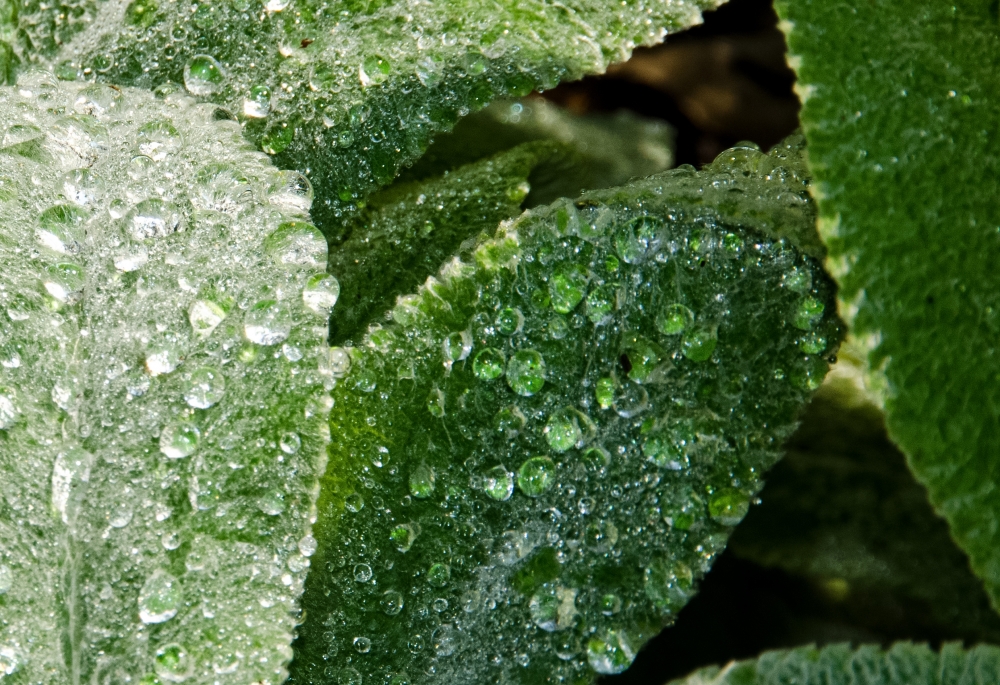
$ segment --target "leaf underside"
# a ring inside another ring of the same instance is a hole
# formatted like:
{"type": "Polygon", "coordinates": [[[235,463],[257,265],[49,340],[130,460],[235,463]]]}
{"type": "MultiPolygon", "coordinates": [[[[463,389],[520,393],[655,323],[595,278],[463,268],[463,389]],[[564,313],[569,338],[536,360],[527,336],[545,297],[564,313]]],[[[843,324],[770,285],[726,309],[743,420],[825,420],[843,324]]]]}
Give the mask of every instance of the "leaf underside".
{"type": "Polygon", "coordinates": [[[312,214],[320,225],[332,224],[356,201],[376,186],[390,182],[401,166],[418,158],[434,134],[450,129],[460,117],[500,97],[519,96],[588,74],[603,72],[610,62],[625,60],[635,46],[658,43],[665,35],[700,22],[702,10],[717,6],[716,0],[646,1],[622,4],[591,0],[569,2],[435,3],[341,1],[329,4],[305,0],[241,0],[192,6],[161,0],[111,0],[95,5],[93,25],[64,47],[55,60],[68,78],[78,73],[108,82],[156,88],[170,81],[198,97],[225,105],[246,123],[245,133],[284,166],[307,170],[320,196],[312,214]]]}
{"type": "Polygon", "coordinates": [[[386,325],[373,325],[356,348],[334,348],[330,363],[339,378],[333,392],[330,462],[323,483],[316,534],[320,544],[303,602],[309,613],[299,633],[292,677],[295,682],[427,682],[432,677],[452,682],[582,680],[626,669],[639,647],[677,614],[749,505],[810,391],[817,387],[840,340],[830,286],[815,260],[764,231],[794,233],[814,221],[804,180],[789,171],[799,153],[793,144],[768,155],[749,149],[730,151],[706,173],[681,170],[530,211],[446,266],[414,294],[399,298],[386,325]]]}
{"type": "Polygon", "coordinates": [[[911,467],[986,586],[995,607],[1000,607],[1000,508],[995,492],[1000,473],[1000,429],[996,420],[1000,371],[996,342],[1000,329],[1000,286],[995,265],[1000,261],[999,155],[996,132],[986,123],[997,120],[1000,77],[992,64],[1000,50],[996,4],[983,0],[946,4],[918,0],[832,3],[786,0],[779,3],[804,102],[802,116],[819,197],[820,231],[830,251],[829,267],[839,281],[842,310],[850,316],[853,334],[871,347],[870,366],[887,387],[885,405],[889,434],[906,454],[911,467]]]}
{"type": "Polygon", "coordinates": [[[983,645],[965,651],[959,643],[946,643],[937,654],[925,645],[905,643],[895,644],[886,652],[873,645],[866,645],[853,650],[847,645],[834,645],[821,648],[803,647],[790,650],[767,652],[755,660],[734,662],[723,668],[711,667],[696,671],[686,678],[674,681],[670,685],[781,685],[788,682],[803,685],[988,685],[1000,679],[1000,648],[983,645]]]}
{"type": "Polygon", "coordinates": [[[213,107],[164,104],[145,91],[62,83],[36,72],[13,88],[0,88],[0,265],[0,573],[0,675],[7,682],[73,684],[92,682],[280,683],[285,677],[299,596],[315,541],[309,534],[328,435],[329,400],[318,362],[325,359],[326,308],[307,308],[326,293],[309,278],[325,279],[326,243],[305,217],[308,201],[296,193],[298,173],[278,171],[229,124],[212,120],[213,107]]]}

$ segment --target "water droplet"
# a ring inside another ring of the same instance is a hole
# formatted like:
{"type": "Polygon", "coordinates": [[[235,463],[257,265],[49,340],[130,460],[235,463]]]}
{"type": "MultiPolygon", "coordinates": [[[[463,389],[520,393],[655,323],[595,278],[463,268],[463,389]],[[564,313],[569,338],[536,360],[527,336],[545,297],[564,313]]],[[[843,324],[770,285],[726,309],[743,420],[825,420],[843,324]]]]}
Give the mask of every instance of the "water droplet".
{"type": "Polygon", "coordinates": [[[365,503],[361,494],[354,492],[345,499],[345,506],[347,510],[353,513],[359,513],[364,507],[365,503]]]}
{"type": "Polygon", "coordinates": [[[297,542],[297,547],[301,555],[307,558],[314,555],[318,548],[318,541],[311,535],[306,535],[297,542]]]}
{"type": "Polygon", "coordinates": [[[487,495],[493,499],[499,501],[505,501],[511,497],[514,487],[514,483],[513,474],[503,467],[498,465],[486,471],[483,477],[483,488],[487,495]]]}
{"type": "Polygon", "coordinates": [[[244,321],[244,333],[247,339],[259,345],[270,346],[278,344],[287,339],[291,332],[292,323],[290,313],[277,302],[272,300],[264,300],[256,303],[247,310],[244,321]]]}
{"type": "Polygon", "coordinates": [[[493,380],[503,375],[504,371],[505,358],[502,352],[495,348],[487,348],[478,352],[473,361],[473,370],[476,377],[482,380],[493,380]]]}
{"type": "Polygon", "coordinates": [[[118,529],[125,528],[132,521],[133,515],[133,510],[131,504],[125,501],[120,501],[111,505],[106,517],[109,526],[118,529]]]}
{"type": "Polygon", "coordinates": [[[221,64],[212,56],[202,54],[192,57],[186,64],[183,71],[183,81],[188,92],[196,96],[206,96],[215,94],[221,90],[225,81],[225,73],[221,64]]]}
{"type": "Polygon", "coordinates": [[[378,55],[370,55],[364,59],[359,69],[359,75],[362,86],[366,87],[383,83],[389,79],[391,66],[389,61],[378,55]]]}
{"type": "Polygon", "coordinates": [[[240,659],[239,655],[232,653],[223,653],[212,659],[212,668],[215,673],[219,675],[226,675],[234,673],[239,669],[240,659]]]}
{"type": "Polygon", "coordinates": [[[0,564],[0,597],[10,591],[13,585],[14,577],[13,572],[9,566],[0,564]]]}
{"type": "Polygon", "coordinates": [[[119,107],[124,98],[122,90],[103,84],[95,84],[80,90],[74,103],[74,110],[81,114],[100,116],[119,107]]]}
{"type": "Polygon", "coordinates": [[[555,476],[556,466],[550,458],[545,456],[538,456],[528,459],[523,463],[518,471],[518,486],[524,494],[530,497],[537,497],[549,490],[555,483],[555,476]]]}
{"type": "Polygon", "coordinates": [[[585,268],[575,263],[559,265],[549,282],[549,290],[551,298],[551,305],[555,311],[564,314],[569,313],[581,302],[586,294],[589,277],[585,268]]]}
{"type": "Polygon", "coordinates": [[[430,497],[434,490],[435,484],[435,476],[433,470],[425,464],[419,464],[411,473],[409,480],[409,490],[412,496],[419,499],[424,499],[430,497]]]}
{"type": "Polygon", "coordinates": [[[82,267],[71,263],[60,263],[55,265],[51,265],[46,268],[43,279],[43,286],[48,294],[59,303],[70,305],[76,304],[82,300],[85,283],[85,273],[82,267]]]}
{"type": "Polygon", "coordinates": [[[601,475],[603,475],[610,462],[610,454],[603,447],[592,447],[581,453],[581,461],[589,472],[601,475]]]}
{"type": "Polygon", "coordinates": [[[203,338],[209,336],[218,326],[226,316],[227,312],[217,304],[209,300],[196,300],[190,306],[188,312],[188,318],[194,332],[198,336],[203,338]]]}
{"type": "Polygon", "coordinates": [[[583,539],[587,546],[599,554],[604,554],[610,551],[614,546],[618,539],[618,531],[616,526],[610,521],[598,521],[587,526],[584,532],[583,539]]]}
{"type": "Polygon", "coordinates": [[[104,183],[88,169],[75,169],[66,173],[62,180],[62,192],[67,199],[81,207],[91,207],[103,197],[104,183]]]}
{"type": "Polygon", "coordinates": [[[800,330],[811,330],[816,324],[821,319],[825,309],[825,304],[813,296],[803,298],[795,312],[793,320],[793,325],[800,330]]]}
{"type": "Polygon", "coordinates": [[[266,153],[270,155],[275,155],[285,150],[291,143],[294,139],[295,133],[295,127],[290,125],[287,121],[277,121],[268,125],[261,137],[261,149],[266,153]]]}
{"type": "Polygon", "coordinates": [[[353,668],[348,667],[340,670],[337,676],[336,685],[362,685],[363,680],[360,672],[353,668]]]}
{"type": "Polygon", "coordinates": [[[675,303],[668,306],[657,315],[655,323],[658,330],[665,335],[674,335],[682,333],[689,328],[694,322],[695,317],[693,312],[683,304],[675,303]]]}
{"type": "Polygon", "coordinates": [[[243,111],[245,116],[252,118],[265,118],[270,114],[271,108],[271,89],[264,85],[258,85],[251,88],[248,95],[243,102],[243,111]]]}
{"type": "Polygon", "coordinates": [[[394,527],[390,534],[390,538],[400,552],[406,553],[411,547],[417,536],[417,530],[413,524],[401,524],[394,527]]]}
{"type": "Polygon", "coordinates": [[[193,661],[184,647],[176,643],[160,646],[156,651],[154,661],[154,671],[163,680],[176,683],[182,682],[193,674],[193,661]]]}
{"type": "Polygon", "coordinates": [[[782,277],[782,282],[785,287],[794,292],[803,293],[807,292],[812,286],[812,276],[809,270],[803,267],[794,267],[782,277]]]}
{"type": "Polygon", "coordinates": [[[707,360],[712,356],[718,341],[716,327],[701,327],[693,329],[687,331],[682,339],[681,348],[683,354],[690,360],[696,362],[702,362],[707,360]]]}
{"type": "Polygon", "coordinates": [[[432,587],[441,588],[447,585],[450,580],[450,567],[442,563],[435,563],[428,569],[427,576],[427,581],[432,587]]]}
{"type": "Polygon", "coordinates": [[[446,368],[450,368],[454,362],[463,360],[467,358],[471,351],[472,345],[472,339],[471,334],[467,331],[451,333],[442,340],[442,351],[446,368]]]}
{"type": "Polygon", "coordinates": [[[383,594],[380,600],[380,606],[382,611],[389,616],[396,616],[401,612],[404,606],[404,599],[403,594],[395,590],[386,590],[383,594]]]}
{"type": "Polygon", "coordinates": [[[616,389],[614,397],[613,406],[616,412],[623,418],[632,418],[644,412],[649,407],[649,396],[647,391],[641,386],[635,383],[629,382],[616,389]]]}
{"type": "Polygon", "coordinates": [[[18,671],[22,663],[22,660],[18,652],[11,646],[0,646],[0,676],[8,676],[13,674],[18,671]]]}
{"type": "Polygon", "coordinates": [[[546,380],[546,368],[542,355],[536,351],[530,350],[521,350],[514,353],[508,363],[506,375],[508,384],[513,391],[522,396],[530,396],[540,391],[546,380]]]}
{"type": "Polygon", "coordinates": [[[202,366],[191,372],[185,378],[183,396],[188,405],[197,409],[207,409],[221,400],[225,393],[225,378],[221,371],[214,367],[208,366],[202,366]]]}
{"type": "Polygon", "coordinates": [[[526,418],[519,408],[514,405],[510,405],[499,410],[493,420],[493,426],[495,430],[509,438],[515,437],[524,426],[526,422],[526,418]]]}
{"type": "Polygon", "coordinates": [[[353,572],[355,581],[359,583],[367,583],[372,577],[373,573],[370,565],[363,563],[354,565],[353,572]]]}
{"type": "Polygon", "coordinates": [[[440,418],[444,416],[445,412],[445,399],[443,391],[437,388],[433,388],[429,393],[426,401],[426,405],[429,413],[436,418],[440,418]]]}
{"type": "Polygon", "coordinates": [[[182,596],[179,581],[174,577],[162,569],[158,569],[146,580],[138,595],[139,614],[141,621],[146,624],[153,624],[166,622],[176,616],[182,603],[182,596]]]}
{"type": "Polygon", "coordinates": [[[279,447],[285,454],[292,455],[298,452],[301,447],[301,438],[296,432],[287,432],[282,434],[279,440],[279,447]]]}
{"type": "Polygon", "coordinates": [[[369,652],[371,648],[371,642],[370,638],[362,636],[353,638],[353,645],[355,650],[359,653],[364,654],[369,652]]]}
{"type": "Polygon", "coordinates": [[[163,161],[169,155],[179,150],[182,144],[182,138],[175,126],[169,121],[161,120],[147,123],[141,127],[137,133],[138,141],[138,152],[158,162],[163,161]]]}
{"type": "Polygon", "coordinates": [[[539,591],[532,596],[529,602],[529,612],[534,623],[543,630],[551,632],[567,629],[572,626],[578,613],[575,604],[576,590],[562,587],[552,583],[544,583],[539,591]]]}
{"type": "Polygon", "coordinates": [[[170,202],[155,198],[141,201],[126,214],[123,219],[129,237],[138,241],[153,238],[165,237],[180,230],[181,214],[177,206],[170,202]]]}
{"type": "Polygon", "coordinates": [[[320,273],[312,276],[308,279],[302,294],[303,301],[307,308],[319,315],[327,316],[336,304],[340,293],[340,285],[336,278],[328,274],[320,273]]]}
{"type": "Polygon", "coordinates": [[[179,548],[181,544],[181,539],[179,535],[176,531],[168,531],[163,534],[161,538],[161,544],[165,550],[171,551],[179,548]]]}
{"type": "Polygon", "coordinates": [[[274,172],[268,187],[268,202],[288,214],[297,214],[305,216],[311,208],[314,196],[314,191],[311,183],[305,175],[297,171],[287,170],[274,172]]]}
{"type": "Polygon", "coordinates": [[[618,295],[617,288],[613,285],[607,283],[596,288],[588,295],[586,300],[587,316],[594,325],[600,325],[607,322],[618,305],[618,295]]]}
{"type": "Polygon", "coordinates": [[[596,431],[596,427],[590,419],[583,413],[571,407],[564,407],[550,417],[543,431],[543,435],[552,449],[557,452],[564,452],[574,447],[581,447],[592,438],[596,431]]]}
{"type": "Polygon", "coordinates": [[[622,602],[621,598],[612,593],[607,593],[602,596],[598,602],[601,613],[606,616],[610,616],[616,614],[621,610],[622,602]]]}
{"type": "Polygon", "coordinates": [[[200,430],[193,424],[189,422],[180,422],[166,426],[160,434],[159,444],[160,452],[171,459],[179,459],[187,457],[194,453],[198,446],[200,439],[200,430]]]}
{"type": "Polygon", "coordinates": [[[36,233],[36,239],[45,248],[59,254],[75,255],[81,252],[85,237],[84,224],[88,216],[88,211],[73,205],[56,205],[43,211],[39,217],[39,227],[36,233]]]}
{"type": "Polygon", "coordinates": [[[635,652],[629,643],[626,635],[621,631],[609,630],[599,638],[595,637],[588,640],[586,649],[588,662],[593,670],[601,674],[618,674],[626,670],[634,660],[635,652]]]}
{"type": "Polygon", "coordinates": [[[810,331],[798,339],[798,346],[801,351],[807,354],[818,354],[823,352],[827,345],[827,339],[822,335],[814,331],[810,331]]]}
{"type": "Polygon", "coordinates": [[[257,501],[257,506],[260,511],[269,516],[275,516],[279,515],[285,511],[286,507],[284,494],[277,490],[272,490],[261,496],[257,501]]]}
{"type": "Polygon", "coordinates": [[[735,526],[743,519],[749,510],[750,498],[745,494],[733,488],[724,488],[712,495],[709,501],[709,514],[714,520],[723,525],[730,526],[735,526]]]}
{"type": "Polygon", "coordinates": [[[319,230],[313,225],[306,222],[293,220],[281,223],[264,241],[264,249],[276,262],[285,266],[318,269],[325,268],[328,254],[327,241],[319,230]]]}
{"type": "Polygon", "coordinates": [[[633,220],[618,230],[615,235],[615,244],[618,255],[628,264],[634,264],[642,262],[648,253],[655,250],[656,235],[660,226],[659,220],[649,217],[641,217],[633,220]]]}
{"type": "Polygon", "coordinates": [[[644,589],[647,596],[659,610],[666,612],[672,612],[684,606],[692,594],[693,576],[691,569],[681,562],[673,562],[667,559],[660,558],[654,560],[652,564],[644,570],[644,589]]]}
{"type": "Polygon", "coordinates": [[[499,332],[504,335],[512,335],[518,332],[523,328],[524,320],[524,316],[520,309],[508,307],[502,310],[499,314],[496,320],[496,327],[499,332]]]}
{"type": "Polygon", "coordinates": [[[150,375],[155,377],[173,372],[180,365],[182,358],[181,346],[172,340],[162,340],[150,345],[146,352],[145,365],[150,375]]]}
{"type": "Polygon", "coordinates": [[[22,361],[20,354],[14,344],[10,343],[0,344],[0,363],[4,368],[11,369],[20,368],[22,361]]]}

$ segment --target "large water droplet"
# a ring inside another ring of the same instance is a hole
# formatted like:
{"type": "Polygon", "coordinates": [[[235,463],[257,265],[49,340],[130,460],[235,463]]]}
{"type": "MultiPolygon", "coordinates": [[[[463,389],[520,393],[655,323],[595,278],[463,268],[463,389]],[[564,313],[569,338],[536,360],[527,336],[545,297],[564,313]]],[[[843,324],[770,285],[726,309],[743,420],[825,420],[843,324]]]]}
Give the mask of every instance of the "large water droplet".
{"type": "Polygon", "coordinates": [[[185,86],[189,93],[196,96],[206,96],[215,94],[221,90],[225,81],[225,73],[222,66],[214,57],[202,54],[192,57],[185,66],[183,72],[183,78],[185,86]]]}
{"type": "Polygon", "coordinates": [[[88,212],[80,207],[69,205],[56,205],[43,211],[39,217],[39,227],[36,234],[37,241],[44,247],[58,254],[76,255],[82,250],[85,237],[84,224],[88,216],[88,212]]]}
{"type": "Polygon", "coordinates": [[[4,595],[10,591],[13,585],[14,579],[13,572],[9,566],[0,564],[0,596],[4,595]]]}
{"type": "Polygon", "coordinates": [[[59,264],[47,266],[43,279],[43,285],[47,293],[60,303],[70,305],[76,304],[82,300],[85,281],[85,273],[82,267],[71,263],[59,263],[59,264]]]}
{"type": "Polygon", "coordinates": [[[90,472],[93,461],[93,455],[80,448],[74,448],[58,454],[54,463],[51,481],[51,501],[53,509],[59,514],[64,524],[69,524],[82,500],[89,482],[90,472]]]}
{"type": "Polygon", "coordinates": [[[62,182],[62,192],[67,199],[81,207],[91,207],[103,196],[104,186],[103,182],[88,169],[76,169],[66,173],[62,182]]]}
{"type": "Polygon", "coordinates": [[[327,241],[319,230],[311,224],[303,221],[289,221],[281,223],[264,241],[264,249],[278,263],[286,266],[319,269],[325,268],[327,260],[328,250],[327,241]]]}
{"type": "Polygon", "coordinates": [[[521,350],[513,354],[508,363],[506,375],[508,386],[518,394],[524,396],[530,396],[540,391],[545,382],[546,370],[544,360],[541,354],[534,350],[521,350]]]}
{"type": "Polygon", "coordinates": [[[361,563],[355,565],[353,569],[354,580],[359,583],[367,583],[372,578],[373,572],[369,564],[361,563]]]}
{"type": "Polygon", "coordinates": [[[302,299],[308,309],[322,316],[327,316],[336,304],[340,293],[340,285],[336,278],[329,274],[321,273],[312,276],[308,279],[302,293],[302,299]]]}
{"type": "Polygon", "coordinates": [[[180,229],[181,215],[180,211],[174,203],[154,198],[141,201],[122,218],[129,236],[134,240],[142,240],[153,238],[165,237],[176,232],[180,229]]]}
{"type": "Polygon", "coordinates": [[[306,215],[310,209],[314,198],[314,191],[311,183],[305,175],[297,171],[283,170],[275,173],[268,189],[268,202],[290,214],[306,215]]]}
{"type": "Polygon", "coordinates": [[[505,358],[502,352],[495,348],[487,348],[478,352],[473,361],[473,371],[476,377],[482,380],[493,380],[503,375],[504,371],[505,358]]]}
{"type": "Polygon", "coordinates": [[[167,156],[176,152],[182,146],[182,138],[175,126],[171,122],[164,120],[148,122],[140,128],[137,134],[138,140],[138,152],[158,162],[164,160],[167,156]]]}
{"type": "Polygon", "coordinates": [[[427,581],[432,587],[441,588],[447,585],[450,580],[450,568],[447,564],[441,563],[435,563],[428,569],[427,576],[427,581]]]}
{"type": "Polygon", "coordinates": [[[403,594],[395,590],[386,590],[383,594],[380,600],[380,607],[385,614],[391,616],[396,616],[401,612],[404,606],[404,599],[403,594]]]}
{"type": "Polygon", "coordinates": [[[483,477],[483,488],[487,495],[493,499],[499,501],[505,501],[511,497],[514,487],[514,483],[513,474],[508,471],[505,467],[498,465],[486,471],[483,477]]]}
{"type": "Polygon", "coordinates": [[[168,339],[159,341],[151,344],[146,353],[145,364],[147,370],[152,377],[171,373],[178,367],[182,359],[182,348],[176,341],[168,339]]]}
{"type": "Polygon", "coordinates": [[[400,552],[407,552],[410,548],[417,537],[418,531],[415,524],[399,524],[393,528],[390,534],[390,538],[400,552]]]}
{"type": "Polygon", "coordinates": [[[188,312],[188,318],[194,333],[200,337],[207,337],[216,329],[226,316],[226,311],[216,303],[209,300],[196,300],[190,306],[188,312]]]}
{"type": "Polygon", "coordinates": [[[559,313],[566,314],[573,310],[586,295],[588,280],[587,270],[577,264],[565,264],[557,268],[549,283],[549,289],[552,307],[559,313]]]}
{"type": "Polygon", "coordinates": [[[497,331],[504,335],[512,335],[518,332],[522,329],[524,322],[524,316],[520,309],[508,307],[502,310],[497,317],[496,324],[497,331]]]}
{"type": "Polygon", "coordinates": [[[538,497],[550,489],[555,483],[556,467],[551,458],[544,456],[539,456],[528,459],[523,463],[518,471],[518,486],[524,494],[530,497],[538,497]]]}
{"type": "Polygon", "coordinates": [[[435,476],[433,470],[425,464],[419,464],[411,473],[409,480],[409,488],[411,495],[419,499],[424,499],[430,497],[434,490],[435,484],[435,476]]]}
{"type": "Polygon", "coordinates": [[[138,597],[139,615],[142,622],[148,624],[153,624],[166,622],[176,616],[182,604],[182,595],[179,581],[169,573],[161,569],[157,569],[146,581],[141,589],[138,597]]]}
{"type": "Polygon", "coordinates": [[[714,520],[723,525],[730,526],[735,526],[745,517],[749,509],[750,499],[746,494],[733,488],[724,488],[713,494],[709,501],[709,514],[714,520]]]}
{"type": "Polygon", "coordinates": [[[221,400],[225,393],[225,377],[219,369],[209,366],[202,366],[192,371],[185,377],[183,396],[188,405],[197,409],[207,409],[221,400]]]}
{"type": "Polygon", "coordinates": [[[292,322],[290,313],[278,302],[271,300],[266,300],[255,303],[246,313],[244,323],[244,333],[247,339],[258,344],[268,346],[279,344],[288,338],[291,332],[292,322]]]}
{"type": "Polygon", "coordinates": [[[717,345],[718,340],[716,326],[704,326],[687,331],[682,339],[681,348],[684,356],[692,361],[699,362],[707,361],[712,355],[717,345]]]}
{"type": "Polygon", "coordinates": [[[674,335],[682,333],[689,328],[694,322],[695,317],[693,312],[687,307],[682,304],[676,303],[668,306],[657,315],[655,322],[658,330],[665,335],[674,335]]]}
{"type": "Polygon", "coordinates": [[[285,498],[283,493],[277,490],[272,490],[259,497],[257,501],[257,506],[260,511],[269,516],[277,516],[284,512],[286,508],[285,498]]]}
{"type": "Polygon", "coordinates": [[[171,459],[179,459],[187,457],[196,452],[200,439],[200,430],[193,424],[189,422],[181,422],[169,425],[162,430],[159,441],[160,452],[171,459]]]}
{"type": "Polygon", "coordinates": [[[389,79],[391,68],[390,62],[384,58],[378,55],[370,55],[363,60],[359,70],[359,74],[362,85],[366,87],[383,83],[389,79]]]}
{"type": "Polygon", "coordinates": [[[557,452],[563,452],[575,447],[581,447],[592,438],[597,428],[590,419],[583,413],[571,407],[564,407],[552,415],[543,430],[543,434],[550,447],[557,452]]]}
{"type": "Polygon", "coordinates": [[[0,393],[0,430],[6,430],[12,427],[16,421],[18,412],[10,395],[10,393],[0,393]]]}
{"type": "Polygon", "coordinates": [[[182,645],[176,643],[172,643],[159,647],[156,651],[154,659],[154,671],[163,680],[176,683],[182,682],[193,674],[193,660],[182,645]]]}
{"type": "Polygon", "coordinates": [[[572,626],[577,615],[575,604],[576,590],[559,586],[553,583],[545,583],[536,594],[532,596],[529,602],[529,612],[536,625],[543,630],[550,632],[567,629],[572,626]]]}
{"type": "Polygon", "coordinates": [[[265,118],[270,114],[271,108],[271,89],[264,85],[258,85],[251,88],[248,95],[243,102],[243,111],[245,116],[252,118],[265,118]]]}
{"type": "Polygon", "coordinates": [[[626,635],[621,631],[609,630],[600,637],[595,637],[588,640],[586,649],[588,662],[593,670],[601,674],[618,674],[626,670],[634,660],[635,652],[629,643],[626,635]]]}

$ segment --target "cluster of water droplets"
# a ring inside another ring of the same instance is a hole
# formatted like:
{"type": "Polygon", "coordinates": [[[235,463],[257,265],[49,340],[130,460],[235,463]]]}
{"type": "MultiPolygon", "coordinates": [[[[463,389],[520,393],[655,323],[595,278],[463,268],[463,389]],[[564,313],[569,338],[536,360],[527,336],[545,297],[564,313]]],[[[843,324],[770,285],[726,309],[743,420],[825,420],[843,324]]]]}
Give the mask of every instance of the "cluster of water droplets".
{"type": "Polygon", "coordinates": [[[458,118],[502,96],[517,96],[556,85],[561,80],[603,71],[611,60],[624,60],[635,45],[657,43],[665,34],[698,23],[702,9],[718,4],[709,0],[615,4],[601,2],[579,3],[571,11],[536,0],[515,10],[483,3],[317,3],[310,0],[241,0],[183,5],[169,0],[109,0],[101,5],[91,27],[66,46],[55,60],[64,77],[92,79],[165,90],[184,89],[193,96],[225,105],[262,149],[309,172],[320,193],[317,220],[340,213],[376,185],[391,180],[401,164],[417,159],[433,133],[449,129],[458,118]]]}
{"type": "Polygon", "coordinates": [[[158,101],[151,93],[96,84],[62,82],[49,72],[28,70],[14,87],[0,87],[0,481],[4,483],[0,509],[0,680],[13,673],[29,682],[278,683],[284,678],[299,596],[316,542],[309,534],[328,435],[330,373],[325,323],[339,288],[326,272],[327,243],[307,218],[312,189],[300,173],[279,171],[242,139],[239,127],[182,93],[158,101]]]}
{"type": "Polygon", "coordinates": [[[751,204],[769,193],[799,194],[798,223],[813,221],[802,181],[752,171],[794,163],[795,142],[769,155],[745,148],[755,167],[720,160],[710,173],[670,172],[612,193],[595,193],[528,212],[479,245],[469,259],[450,262],[414,294],[399,298],[386,325],[373,325],[359,347],[331,349],[331,367],[337,378],[331,454],[315,534],[320,543],[303,600],[309,608],[291,677],[298,683],[576,682],[626,669],[645,640],[672,621],[750,506],[809,392],[820,382],[841,333],[831,311],[832,289],[817,262],[762,225],[790,216],[782,206],[772,216],[749,210],[747,223],[729,220],[745,195],[751,204]]]}

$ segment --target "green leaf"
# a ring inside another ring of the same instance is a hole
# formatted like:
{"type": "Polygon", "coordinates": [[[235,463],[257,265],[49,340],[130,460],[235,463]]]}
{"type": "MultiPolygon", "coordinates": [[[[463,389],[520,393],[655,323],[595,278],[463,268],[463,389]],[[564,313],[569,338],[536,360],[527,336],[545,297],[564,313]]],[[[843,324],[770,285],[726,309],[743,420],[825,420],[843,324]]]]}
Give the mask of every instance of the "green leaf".
{"type": "Polygon", "coordinates": [[[761,497],[763,504],[753,510],[730,539],[729,551],[766,567],[776,567],[809,580],[840,616],[847,614],[852,625],[889,634],[945,635],[970,641],[1000,641],[1000,618],[994,612],[978,578],[969,570],[967,557],[952,541],[946,523],[934,513],[923,488],[911,475],[904,457],[886,436],[883,413],[856,387],[866,349],[858,360],[853,358],[855,350],[845,344],[837,355],[839,360],[803,414],[799,429],[786,443],[787,454],[769,475],[761,497]]]}
{"type": "Polygon", "coordinates": [[[413,294],[400,297],[384,325],[373,324],[356,348],[333,348],[332,365],[340,376],[333,393],[331,461],[324,479],[316,532],[320,546],[303,602],[308,614],[300,632],[293,675],[295,682],[427,682],[431,676],[450,682],[581,680],[624,670],[644,642],[675,617],[750,505],[806,397],[817,387],[839,342],[840,325],[832,313],[833,293],[815,259],[754,227],[795,216],[801,228],[813,224],[805,184],[786,175],[751,172],[779,167],[794,152],[782,147],[773,157],[750,151],[729,154],[753,165],[719,163],[706,172],[678,171],[530,211],[478,243],[467,259],[453,259],[413,294]],[[827,305],[807,334],[796,326],[797,311],[809,297],[827,305]],[[683,328],[663,327],[664,316],[682,306],[690,314],[683,328]],[[823,341],[821,354],[801,351],[803,338],[823,341]]]}
{"type": "Polygon", "coordinates": [[[543,0],[509,3],[454,2],[417,4],[395,0],[349,0],[329,6],[309,0],[238,0],[233,3],[172,4],[158,0],[110,0],[102,3],[92,27],[65,48],[58,57],[78,64],[86,73],[114,83],[152,87],[171,81],[197,97],[223,103],[246,122],[246,133],[281,164],[307,171],[320,195],[313,214],[320,225],[332,224],[354,201],[393,178],[401,165],[418,158],[434,134],[451,128],[459,118],[499,97],[519,96],[588,74],[603,72],[610,62],[625,60],[635,46],[658,43],[665,34],[699,23],[701,10],[717,6],[717,0],[620,3],[586,0],[554,4],[543,0]]]}
{"type": "Polygon", "coordinates": [[[802,114],[820,205],[820,230],[830,250],[829,266],[840,284],[841,307],[858,338],[868,345],[875,382],[886,387],[885,404],[889,434],[905,453],[916,476],[927,488],[932,504],[950,523],[953,537],[968,554],[996,607],[1000,605],[1000,503],[995,496],[1000,440],[994,408],[1000,370],[1000,360],[994,352],[1000,327],[1000,284],[995,267],[1000,259],[998,141],[986,125],[997,117],[1000,77],[992,65],[1000,49],[996,4],[984,1],[942,4],[920,0],[829,3],[786,0],[779,3],[804,102],[802,114]]]}
{"type": "Polygon", "coordinates": [[[146,92],[90,84],[61,84],[47,73],[24,73],[16,88],[0,87],[0,120],[4,127],[0,154],[0,440],[0,675],[14,682],[281,683],[286,673],[299,596],[315,543],[310,533],[328,436],[326,310],[312,311],[302,288],[326,264],[326,242],[306,218],[307,201],[295,193],[297,173],[277,171],[242,139],[237,126],[213,120],[213,106],[162,103],[146,92]]]}
{"type": "Polygon", "coordinates": [[[867,685],[984,685],[995,682],[1000,672],[1000,647],[982,645],[966,650],[958,643],[945,643],[938,654],[924,645],[900,642],[885,651],[874,645],[866,645],[853,650],[847,645],[833,645],[822,648],[804,647],[789,650],[766,652],[755,660],[732,662],[723,668],[710,667],[694,672],[686,678],[673,681],[672,685],[781,685],[792,682],[798,685],[826,685],[836,683],[855,683],[867,685]]]}
{"type": "Polygon", "coordinates": [[[527,207],[550,203],[561,197],[575,197],[584,191],[621,185],[634,178],[643,177],[664,171],[673,165],[673,130],[662,121],[643,118],[624,110],[611,115],[594,113],[577,115],[537,97],[513,101],[503,100],[460,120],[452,131],[435,137],[434,142],[412,167],[402,170],[400,178],[413,180],[430,177],[529,141],[552,140],[564,144],[573,153],[549,161],[533,170],[530,178],[531,190],[525,201],[527,207]]]}
{"type": "Polygon", "coordinates": [[[398,294],[412,291],[441,265],[466,240],[484,233],[492,233],[501,221],[517,216],[530,189],[527,177],[541,165],[569,155],[569,149],[551,142],[523,144],[508,152],[461,167],[440,177],[420,182],[398,182],[370,197],[366,207],[346,225],[347,239],[331,251],[328,269],[340,282],[340,298],[331,320],[331,340],[337,345],[363,332],[363,326],[376,314],[390,309],[398,294]]]}

